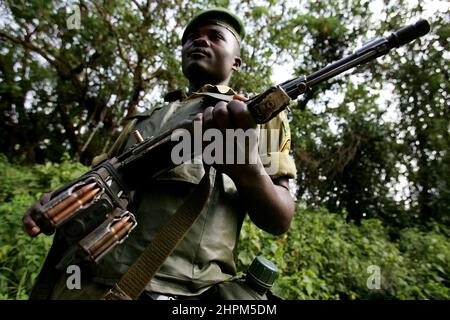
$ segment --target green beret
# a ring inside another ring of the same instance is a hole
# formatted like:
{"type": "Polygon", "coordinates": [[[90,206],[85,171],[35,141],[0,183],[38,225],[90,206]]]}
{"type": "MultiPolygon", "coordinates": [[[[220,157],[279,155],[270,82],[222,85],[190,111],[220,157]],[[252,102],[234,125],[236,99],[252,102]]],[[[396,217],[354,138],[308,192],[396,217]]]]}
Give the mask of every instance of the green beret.
{"type": "Polygon", "coordinates": [[[184,31],[182,37],[182,45],[186,42],[188,34],[190,33],[193,28],[203,25],[207,23],[213,23],[221,25],[225,27],[234,34],[239,43],[242,41],[245,36],[245,31],[244,26],[241,20],[234,14],[227,9],[218,7],[212,9],[204,10],[195,15],[193,19],[189,22],[184,31]]]}

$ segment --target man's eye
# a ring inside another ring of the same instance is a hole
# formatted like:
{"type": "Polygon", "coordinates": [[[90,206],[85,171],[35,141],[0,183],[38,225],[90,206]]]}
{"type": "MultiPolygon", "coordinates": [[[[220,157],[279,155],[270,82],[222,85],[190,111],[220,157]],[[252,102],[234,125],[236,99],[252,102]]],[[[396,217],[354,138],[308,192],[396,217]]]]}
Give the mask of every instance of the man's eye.
{"type": "Polygon", "coordinates": [[[213,39],[217,39],[224,40],[224,39],[223,35],[222,35],[218,33],[215,33],[211,35],[212,40],[213,39]]]}
{"type": "Polygon", "coordinates": [[[190,33],[187,38],[187,39],[191,40],[195,40],[194,39],[198,38],[199,34],[197,33],[190,33]]]}

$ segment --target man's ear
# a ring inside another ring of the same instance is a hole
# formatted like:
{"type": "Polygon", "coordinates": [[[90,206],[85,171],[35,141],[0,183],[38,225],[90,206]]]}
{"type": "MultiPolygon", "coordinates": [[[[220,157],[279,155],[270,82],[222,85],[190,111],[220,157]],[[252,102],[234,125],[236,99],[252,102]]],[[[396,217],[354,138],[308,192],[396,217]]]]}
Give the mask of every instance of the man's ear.
{"type": "Polygon", "coordinates": [[[234,63],[232,69],[236,71],[239,69],[242,64],[242,60],[239,56],[235,56],[234,61],[234,63]]]}

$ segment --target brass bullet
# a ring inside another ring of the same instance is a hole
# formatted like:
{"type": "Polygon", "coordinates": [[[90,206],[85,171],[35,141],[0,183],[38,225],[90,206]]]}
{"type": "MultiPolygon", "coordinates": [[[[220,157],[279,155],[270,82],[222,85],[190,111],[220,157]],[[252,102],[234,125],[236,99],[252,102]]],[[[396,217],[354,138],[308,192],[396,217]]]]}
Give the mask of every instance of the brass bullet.
{"type": "Polygon", "coordinates": [[[70,195],[64,200],[54,207],[49,209],[47,212],[48,217],[51,218],[55,216],[64,209],[83,197],[87,192],[93,189],[96,185],[96,183],[95,182],[84,186],[75,192],[70,195]]]}
{"type": "Polygon", "coordinates": [[[61,224],[74,214],[78,208],[82,206],[89,201],[102,189],[98,188],[97,188],[84,195],[81,199],[77,199],[75,203],[74,203],[52,218],[53,224],[54,222],[57,226],[61,224]]]}
{"type": "Polygon", "coordinates": [[[128,216],[123,219],[117,222],[110,228],[110,232],[109,232],[102,238],[93,245],[89,250],[92,254],[96,252],[99,248],[116,234],[123,228],[130,218],[130,216],[128,216]]]}
{"type": "Polygon", "coordinates": [[[141,134],[138,130],[134,130],[136,131],[133,131],[133,134],[137,142],[140,143],[144,141],[144,140],[141,134]]]}
{"type": "Polygon", "coordinates": [[[120,241],[127,233],[133,226],[134,222],[129,222],[120,230],[119,230],[117,234],[113,234],[113,236],[97,250],[98,251],[92,254],[92,255],[95,259],[116,242],[120,241]]]}

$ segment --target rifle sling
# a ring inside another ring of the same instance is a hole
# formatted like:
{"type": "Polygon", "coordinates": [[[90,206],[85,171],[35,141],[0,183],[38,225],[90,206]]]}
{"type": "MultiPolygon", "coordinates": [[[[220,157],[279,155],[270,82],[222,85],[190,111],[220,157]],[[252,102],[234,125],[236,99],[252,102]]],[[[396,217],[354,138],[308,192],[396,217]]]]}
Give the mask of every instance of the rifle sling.
{"type": "Polygon", "coordinates": [[[102,299],[109,300],[135,300],[139,297],[153,277],[167,258],[174,250],[184,237],[200,215],[207,202],[211,192],[211,184],[209,170],[209,166],[205,166],[205,174],[193,191],[159,232],[135,262],[120,279],[105,295],[102,299]]]}

